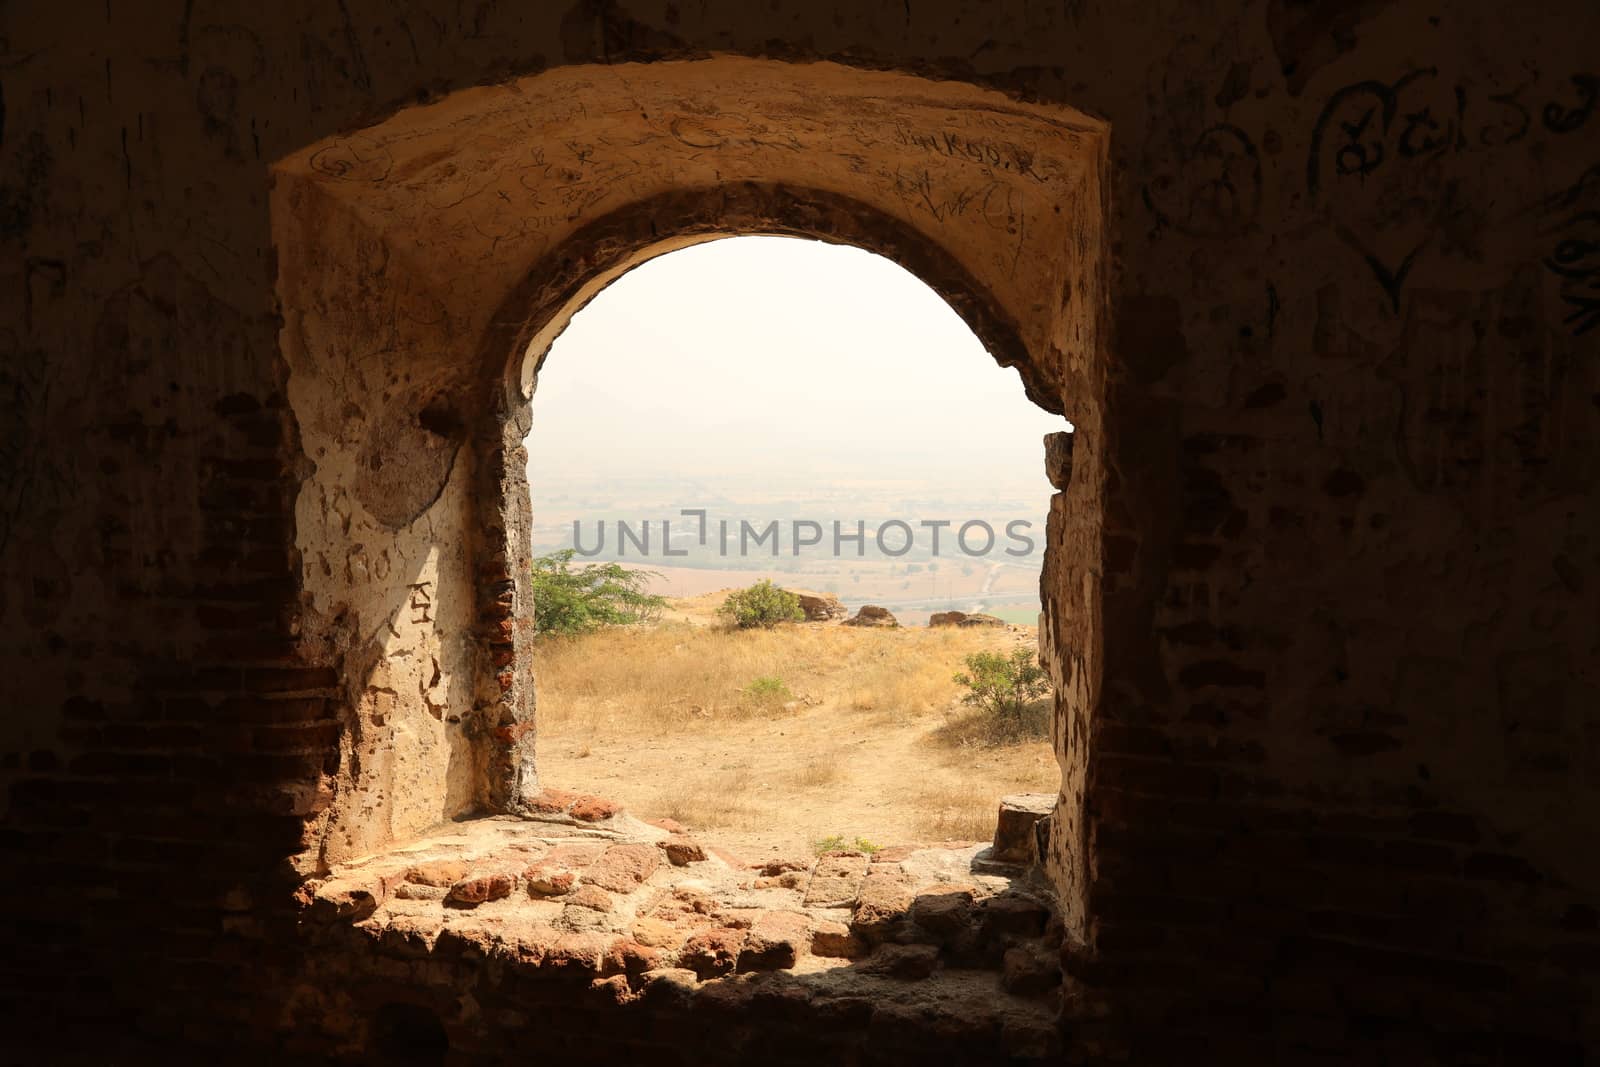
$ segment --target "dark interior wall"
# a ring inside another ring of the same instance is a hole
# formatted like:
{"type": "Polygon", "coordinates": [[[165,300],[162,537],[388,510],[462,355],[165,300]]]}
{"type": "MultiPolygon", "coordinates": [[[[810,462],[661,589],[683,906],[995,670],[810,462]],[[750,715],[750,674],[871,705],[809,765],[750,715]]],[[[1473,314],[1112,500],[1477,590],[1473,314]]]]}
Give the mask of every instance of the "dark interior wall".
{"type": "Polygon", "coordinates": [[[224,1039],[283,1025],[272,977],[296,969],[286,869],[338,745],[336,678],[298,650],[294,494],[305,460],[287,406],[268,215],[268,164],[322,137],[367,125],[423,97],[552,65],[716,51],[842,60],[976,80],[1097,114],[1111,124],[1114,342],[1103,438],[1106,514],[1102,691],[1086,744],[1091,945],[1067,961],[1088,990],[1070,1006],[1083,1049],[1274,1042],[1281,1051],[1360,1050],[1404,1061],[1560,1062],[1599,1044],[1594,998],[1600,877],[1591,819],[1600,785],[1600,510],[1594,503],[1600,412],[1600,75],[1593,4],[1189,3],[572,3],[130,4],[102,5],[8,5],[0,16],[0,303],[0,594],[4,800],[6,999],[34,1021],[137,1019],[139,1033],[224,1039]]]}

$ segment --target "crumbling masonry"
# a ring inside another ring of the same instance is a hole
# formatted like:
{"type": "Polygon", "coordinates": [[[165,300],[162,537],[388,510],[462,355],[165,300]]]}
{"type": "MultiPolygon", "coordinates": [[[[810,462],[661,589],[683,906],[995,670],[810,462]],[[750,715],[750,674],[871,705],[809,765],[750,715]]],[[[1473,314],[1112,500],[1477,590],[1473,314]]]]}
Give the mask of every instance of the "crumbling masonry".
{"type": "Polygon", "coordinates": [[[0,846],[7,854],[4,1001],[14,1047],[104,1061],[203,1047],[227,1055],[547,1057],[612,1063],[1201,1062],[1580,1063],[1600,1053],[1600,866],[1592,830],[1600,786],[1600,79],[1595,5],[1256,0],[1235,4],[694,2],[108,3],[9,6],[0,19],[0,612],[7,715],[0,717],[0,846]],[[525,589],[529,511],[520,450],[542,355],[576,309],[632,264],[685,244],[753,231],[852,243],[893,258],[929,282],[1075,435],[1050,441],[1051,511],[1040,645],[1055,682],[1060,794],[1019,869],[984,872],[976,854],[938,847],[767,873],[673,852],[660,828],[540,788],[525,589]]]}

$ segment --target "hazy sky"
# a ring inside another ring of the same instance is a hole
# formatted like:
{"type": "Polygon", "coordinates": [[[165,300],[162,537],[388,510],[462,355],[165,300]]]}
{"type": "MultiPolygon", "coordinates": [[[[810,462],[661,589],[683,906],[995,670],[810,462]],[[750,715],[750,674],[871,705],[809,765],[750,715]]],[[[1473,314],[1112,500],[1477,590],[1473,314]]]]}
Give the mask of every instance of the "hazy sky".
{"type": "Polygon", "coordinates": [[[854,472],[928,483],[1038,482],[1041,504],[1050,491],[1043,474],[1041,437],[1068,424],[1027,401],[1017,372],[999,367],[956,313],[920,280],[887,259],[850,247],[778,237],[740,237],[715,241],[658,257],[621,277],[579,313],[555,343],[539,378],[528,445],[532,483],[555,482],[620,476],[751,475],[800,488],[854,472]]]}

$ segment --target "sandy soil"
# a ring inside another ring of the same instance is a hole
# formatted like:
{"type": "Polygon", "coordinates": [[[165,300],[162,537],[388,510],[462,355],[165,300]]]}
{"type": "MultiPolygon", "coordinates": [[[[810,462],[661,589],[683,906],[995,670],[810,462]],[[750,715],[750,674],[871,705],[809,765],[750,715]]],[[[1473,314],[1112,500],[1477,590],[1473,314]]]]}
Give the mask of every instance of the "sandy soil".
{"type": "MultiPolygon", "coordinates": [[[[825,838],[864,839],[879,845],[988,839],[1000,795],[1014,792],[1054,792],[1060,776],[1046,740],[1006,744],[952,743],[949,734],[972,716],[948,676],[966,650],[1035,644],[1033,628],[983,631],[914,631],[882,632],[878,656],[899,659],[937,652],[941,661],[906,665],[947,685],[934,704],[910,711],[890,700],[866,708],[831,686],[827,676],[808,678],[795,699],[773,714],[656,727],[649,732],[626,728],[627,715],[600,722],[590,718],[543,714],[538,753],[541,785],[596,793],[620,801],[641,818],[676,818],[707,839],[749,858],[811,851],[825,838]]],[[[669,614],[680,621],[708,623],[721,596],[711,595],[675,603],[669,614]]],[[[566,698],[548,688],[540,693],[541,711],[566,698]]],[[[858,630],[849,634],[855,656],[862,655],[858,630]]]]}
{"type": "Polygon", "coordinates": [[[848,713],[821,706],[784,720],[734,723],[716,732],[655,740],[571,741],[558,736],[543,736],[539,756],[542,785],[597,793],[618,800],[641,818],[677,817],[707,839],[753,859],[769,854],[810,853],[823,838],[842,836],[848,844],[860,836],[878,845],[987,839],[993,828],[993,811],[1003,793],[1052,791],[1060,778],[1047,744],[1040,742],[1006,748],[943,752],[930,742],[927,722],[855,724],[848,713]],[[814,775],[828,780],[807,782],[814,775]]]}

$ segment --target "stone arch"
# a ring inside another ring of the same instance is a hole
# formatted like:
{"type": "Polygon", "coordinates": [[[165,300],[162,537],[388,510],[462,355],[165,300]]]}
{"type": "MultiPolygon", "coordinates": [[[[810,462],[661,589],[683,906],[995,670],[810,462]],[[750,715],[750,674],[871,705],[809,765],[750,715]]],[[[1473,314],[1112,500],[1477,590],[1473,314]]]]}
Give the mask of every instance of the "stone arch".
{"type": "Polygon", "coordinates": [[[295,512],[303,561],[300,640],[308,653],[341,666],[349,697],[335,800],[314,829],[322,862],[374,847],[466,810],[520,811],[535,791],[533,695],[525,611],[529,508],[521,455],[537,361],[574,311],[628,268],[676,247],[740,233],[786,234],[854,244],[900,262],[946,298],[1003,365],[1017,366],[1032,400],[1074,420],[1079,447],[1050,512],[1041,646],[1058,686],[1056,740],[1064,797],[1047,851],[1065,895],[1081,895],[1079,828],[1088,716],[1098,688],[1099,432],[1104,375],[1104,125],[1068,109],[1033,106],[969,85],[845,67],[724,56],[683,62],[561,69],[406,110],[364,131],[311,146],[275,165],[273,217],[290,394],[308,461],[295,512]]]}

